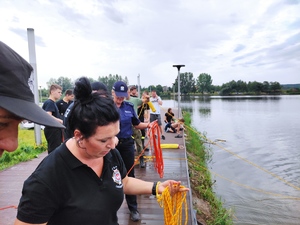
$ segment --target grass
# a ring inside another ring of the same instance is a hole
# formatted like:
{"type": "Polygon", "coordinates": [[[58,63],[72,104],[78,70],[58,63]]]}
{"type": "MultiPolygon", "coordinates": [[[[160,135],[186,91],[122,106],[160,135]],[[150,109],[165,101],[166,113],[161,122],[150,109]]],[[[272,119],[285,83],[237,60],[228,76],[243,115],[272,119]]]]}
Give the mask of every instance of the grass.
{"type": "Polygon", "coordinates": [[[19,145],[16,151],[10,153],[8,152],[4,152],[4,153],[0,159],[0,171],[19,163],[22,162],[28,161],[34,158],[37,158],[39,154],[47,150],[47,144],[44,135],[43,130],[41,134],[42,138],[42,144],[38,146],[35,143],[34,130],[27,130],[19,129],[19,145]]]}
{"type": "Polygon", "coordinates": [[[209,208],[209,212],[205,212],[200,208],[196,208],[197,214],[197,218],[201,218],[209,225],[233,225],[231,211],[224,208],[222,202],[216,195],[213,191],[213,184],[212,179],[210,173],[207,168],[207,163],[211,158],[211,153],[210,149],[206,148],[204,144],[205,140],[205,136],[201,134],[192,127],[191,126],[191,119],[190,114],[185,112],[183,116],[185,120],[185,124],[187,136],[186,146],[187,150],[189,170],[191,187],[193,190],[193,197],[198,198],[204,201],[200,201],[206,204],[204,208],[209,208]]]}

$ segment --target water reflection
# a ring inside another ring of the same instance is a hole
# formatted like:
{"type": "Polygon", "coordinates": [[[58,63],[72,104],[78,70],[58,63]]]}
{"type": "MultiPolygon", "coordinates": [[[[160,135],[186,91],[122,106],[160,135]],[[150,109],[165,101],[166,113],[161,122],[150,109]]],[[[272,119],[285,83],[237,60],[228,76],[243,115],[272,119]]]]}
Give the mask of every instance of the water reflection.
{"type": "MultiPolygon", "coordinates": [[[[299,118],[300,104],[300,96],[240,96],[238,97],[191,97],[182,99],[181,105],[182,109],[192,114],[192,125],[207,136],[210,140],[221,139],[227,141],[218,144],[223,148],[211,145],[213,156],[209,166],[212,172],[227,178],[227,180],[213,174],[213,179],[216,179],[215,191],[225,202],[225,206],[235,209],[236,225],[261,224],[277,225],[282,224],[293,225],[300,224],[300,165],[299,161],[300,155],[298,140],[300,136],[300,122],[299,118]],[[223,150],[229,150],[253,163],[252,165],[223,150]],[[264,171],[258,168],[260,167],[266,170],[264,171]],[[290,198],[297,197],[297,199],[290,198]]],[[[177,107],[177,102],[165,100],[163,104],[171,104],[177,107]]]]}

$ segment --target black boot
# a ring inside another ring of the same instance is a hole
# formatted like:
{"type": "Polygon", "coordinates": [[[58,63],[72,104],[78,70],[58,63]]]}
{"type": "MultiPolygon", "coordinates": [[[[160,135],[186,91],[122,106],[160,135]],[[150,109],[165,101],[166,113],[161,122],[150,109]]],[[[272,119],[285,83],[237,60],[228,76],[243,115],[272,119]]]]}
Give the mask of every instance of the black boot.
{"type": "Polygon", "coordinates": [[[144,156],[142,156],[139,158],[140,162],[140,166],[141,168],[145,168],[144,156]]]}

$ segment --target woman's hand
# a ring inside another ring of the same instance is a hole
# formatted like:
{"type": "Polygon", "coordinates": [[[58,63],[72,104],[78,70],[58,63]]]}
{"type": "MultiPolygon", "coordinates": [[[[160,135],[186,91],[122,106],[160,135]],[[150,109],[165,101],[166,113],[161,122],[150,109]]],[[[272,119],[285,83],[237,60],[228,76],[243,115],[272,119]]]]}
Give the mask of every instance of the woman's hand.
{"type": "Polygon", "coordinates": [[[169,188],[171,195],[172,196],[179,192],[189,191],[189,188],[181,187],[181,182],[179,181],[171,180],[167,180],[161,183],[159,183],[157,188],[158,190],[158,194],[160,194],[164,191],[166,187],[170,187],[169,188]]]}

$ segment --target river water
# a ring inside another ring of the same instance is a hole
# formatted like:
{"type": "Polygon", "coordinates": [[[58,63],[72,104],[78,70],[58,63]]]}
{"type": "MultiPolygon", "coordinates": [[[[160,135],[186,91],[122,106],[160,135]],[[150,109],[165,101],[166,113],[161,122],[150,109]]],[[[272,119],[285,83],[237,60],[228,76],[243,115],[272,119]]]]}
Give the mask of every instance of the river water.
{"type": "MultiPolygon", "coordinates": [[[[232,97],[198,97],[182,98],[180,104],[182,110],[190,112],[192,117],[192,126],[205,135],[210,141],[215,141],[216,145],[212,144],[206,146],[211,148],[212,159],[208,166],[212,173],[212,179],[216,180],[214,190],[224,203],[224,206],[234,212],[234,224],[239,225],[283,225],[300,225],[300,119],[300,95],[296,96],[254,96],[232,97]]],[[[177,100],[164,100],[163,107],[178,108],[177,100]]]]}

